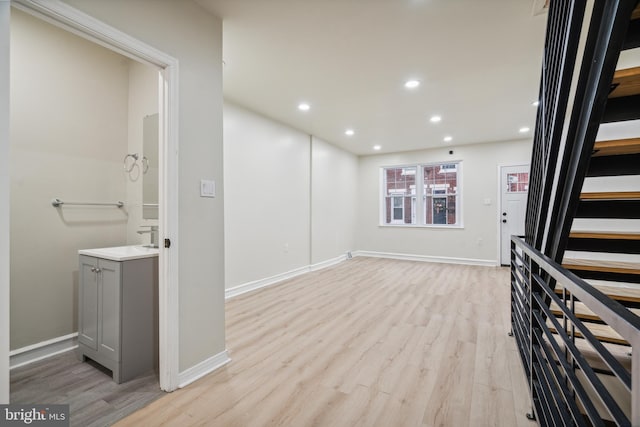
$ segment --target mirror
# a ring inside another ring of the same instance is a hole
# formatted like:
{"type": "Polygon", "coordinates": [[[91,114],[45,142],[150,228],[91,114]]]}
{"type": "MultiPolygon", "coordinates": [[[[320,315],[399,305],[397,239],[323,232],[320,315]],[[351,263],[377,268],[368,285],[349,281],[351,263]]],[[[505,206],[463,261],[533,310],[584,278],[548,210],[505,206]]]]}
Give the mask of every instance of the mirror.
{"type": "Polygon", "coordinates": [[[159,127],[159,114],[154,114],[143,117],[143,160],[142,164],[143,172],[143,178],[142,182],[143,192],[143,215],[143,219],[158,219],[158,182],[159,178],[158,173],[159,127]]]}

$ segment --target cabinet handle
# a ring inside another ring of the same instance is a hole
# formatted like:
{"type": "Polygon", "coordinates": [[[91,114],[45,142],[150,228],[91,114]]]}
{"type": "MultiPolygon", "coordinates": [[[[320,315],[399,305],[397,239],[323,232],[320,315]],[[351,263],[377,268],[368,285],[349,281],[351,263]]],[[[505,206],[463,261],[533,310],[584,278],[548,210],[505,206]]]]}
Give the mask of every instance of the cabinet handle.
{"type": "Polygon", "coordinates": [[[92,270],[90,271],[95,273],[96,272],[96,268],[94,267],[93,267],[90,269],[92,270]]]}
{"type": "Polygon", "coordinates": [[[97,273],[101,273],[101,269],[100,268],[96,268],[95,271],[97,273]]]}

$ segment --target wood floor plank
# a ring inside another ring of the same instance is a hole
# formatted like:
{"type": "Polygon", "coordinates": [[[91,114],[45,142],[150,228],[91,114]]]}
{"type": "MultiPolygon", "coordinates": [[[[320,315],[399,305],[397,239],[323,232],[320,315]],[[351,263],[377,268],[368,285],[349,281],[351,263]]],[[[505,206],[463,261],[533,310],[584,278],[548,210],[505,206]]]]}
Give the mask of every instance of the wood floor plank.
{"type": "Polygon", "coordinates": [[[11,403],[34,404],[68,404],[70,411],[70,425],[81,427],[106,426],[112,424],[164,395],[159,386],[156,374],[152,372],[122,384],[113,383],[110,373],[90,362],[81,363],[72,351],[70,351],[11,371],[11,403]]]}
{"type": "Polygon", "coordinates": [[[517,425],[516,416],[513,405],[511,403],[512,397],[510,392],[501,387],[494,387],[479,383],[474,383],[472,393],[472,400],[469,425],[474,426],[485,426],[512,427],[517,425]]]}
{"type": "Polygon", "coordinates": [[[232,360],[230,364],[182,389],[167,395],[118,423],[120,427],[147,425],[190,426],[350,426],[530,425],[525,417],[529,396],[513,339],[506,336],[509,329],[509,271],[505,268],[452,265],[358,257],[329,268],[299,276],[275,286],[233,298],[226,303],[227,344],[232,360]]]}

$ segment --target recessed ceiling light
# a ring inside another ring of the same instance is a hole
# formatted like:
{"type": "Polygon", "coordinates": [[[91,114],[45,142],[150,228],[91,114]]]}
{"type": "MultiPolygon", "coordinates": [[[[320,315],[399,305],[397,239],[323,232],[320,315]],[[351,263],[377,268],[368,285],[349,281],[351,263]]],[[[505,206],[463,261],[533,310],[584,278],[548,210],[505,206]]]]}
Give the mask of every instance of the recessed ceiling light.
{"type": "Polygon", "coordinates": [[[375,145],[374,144],[373,149],[377,151],[381,149],[381,146],[379,145],[375,145]]]}
{"type": "Polygon", "coordinates": [[[530,131],[530,128],[528,127],[521,127],[519,130],[520,133],[526,133],[530,131]]]}
{"type": "Polygon", "coordinates": [[[349,129],[345,130],[345,135],[349,136],[353,136],[355,133],[356,132],[352,129],[349,129]]]}
{"type": "Polygon", "coordinates": [[[435,115],[431,117],[430,120],[432,123],[437,123],[441,121],[442,119],[442,117],[438,115],[435,115]]]}
{"type": "Polygon", "coordinates": [[[416,88],[420,85],[420,81],[413,79],[414,80],[409,80],[405,82],[404,86],[406,87],[404,88],[412,89],[416,88]]]}
{"type": "Polygon", "coordinates": [[[310,110],[310,105],[306,103],[301,103],[298,105],[298,109],[302,111],[306,111],[310,110]]]}
{"type": "Polygon", "coordinates": [[[443,138],[444,142],[450,142],[452,141],[452,137],[450,136],[446,136],[443,138]]]}
{"type": "Polygon", "coordinates": [[[539,100],[535,100],[537,101],[532,102],[532,106],[536,106],[535,107],[539,106],[539,102],[540,104],[539,100]]]}

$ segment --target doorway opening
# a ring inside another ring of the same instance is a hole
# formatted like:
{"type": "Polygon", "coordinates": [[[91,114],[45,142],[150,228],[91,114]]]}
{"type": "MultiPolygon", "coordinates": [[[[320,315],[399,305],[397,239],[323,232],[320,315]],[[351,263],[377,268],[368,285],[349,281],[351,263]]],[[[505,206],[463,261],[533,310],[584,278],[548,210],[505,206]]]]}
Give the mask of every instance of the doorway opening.
{"type": "MultiPolygon", "coordinates": [[[[158,88],[159,94],[158,112],[159,116],[158,203],[158,224],[162,234],[161,243],[170,237],[177,241],[177,148],[178,144],[177,131],[178,110],[177,83],[177,60],[166,54],[81,12],[62,2],[40,2],[28,0],[19,0],[11,4],[13,8],[20,10],[113,51],[139,63],[154,67],[159,70],[158,88]]],[[[159,250],[159,303],[158,307],[159,321],[159,381],[161,390],[172,391],[178,387],[178,302],[177,260],[178,254],[176,245],[172,246],[170,252],[161,244],[159,250]]],[[[0,328],[5,336],[9,335],[10,326],[7,318],[0,318],[0,328]]],[[[4,384],[0,385],[8,390],[8,377],[3,374],[0,378],[4,384]]],[[[2,200],[9,201],[10,195],[0,188],[2,200]]],[[[10,359],[6,348],[2,348],[0,357],[10,359]]],[[[3,289],[10,284],[2,282],[3,289]]]]}

